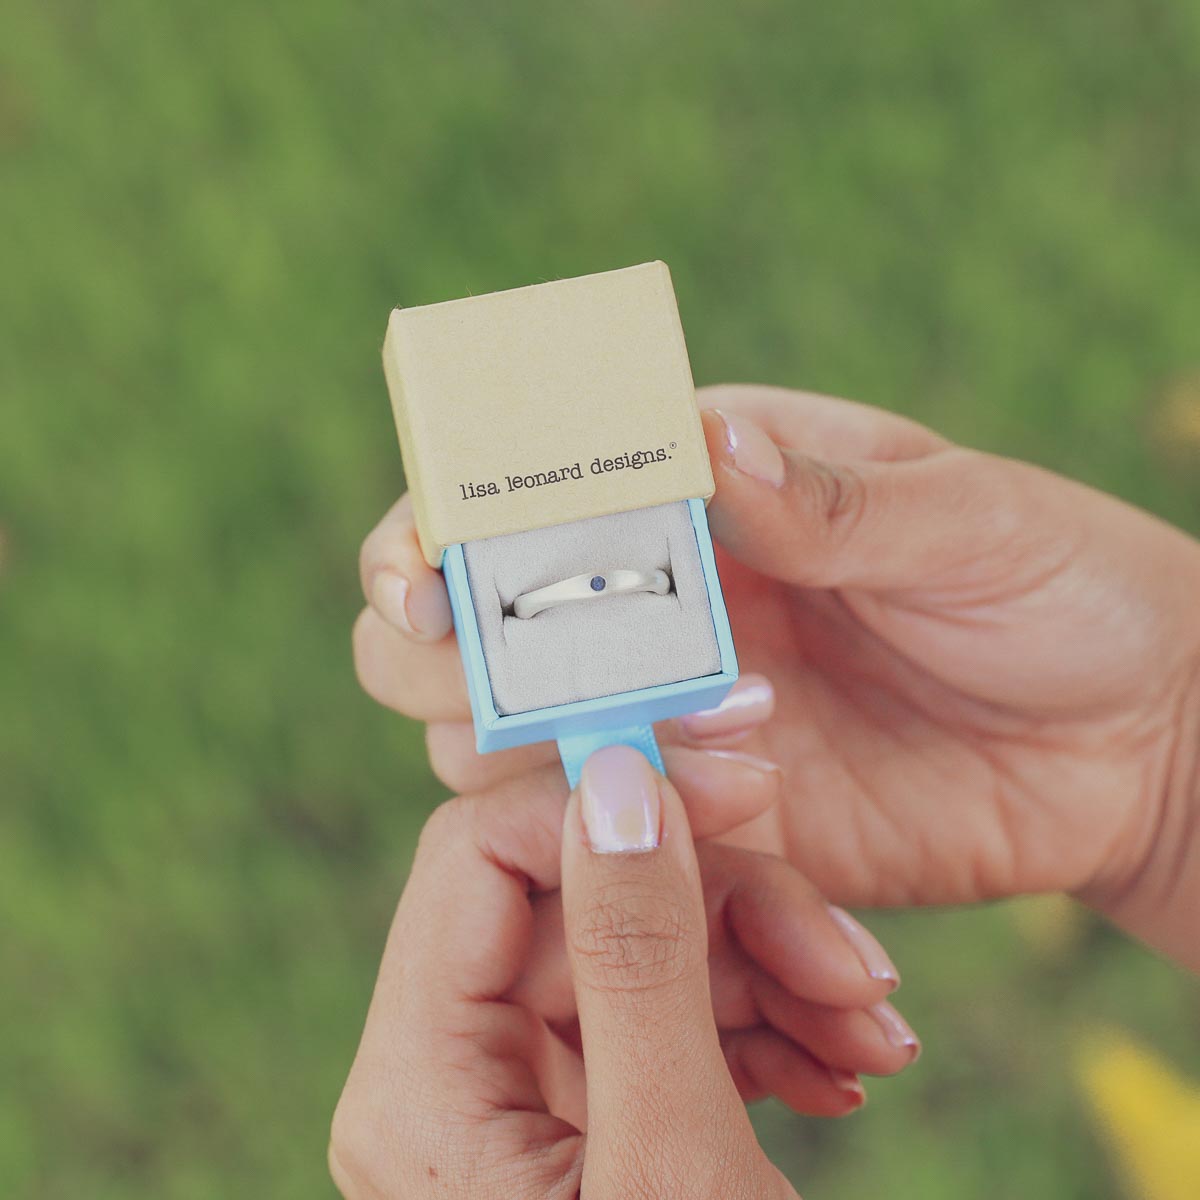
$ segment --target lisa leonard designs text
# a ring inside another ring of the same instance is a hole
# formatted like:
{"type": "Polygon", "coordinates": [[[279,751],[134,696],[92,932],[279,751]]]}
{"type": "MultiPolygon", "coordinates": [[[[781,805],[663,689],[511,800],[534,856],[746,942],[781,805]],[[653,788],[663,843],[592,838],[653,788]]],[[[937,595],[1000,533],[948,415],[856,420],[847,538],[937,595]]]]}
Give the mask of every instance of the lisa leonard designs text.
{"type": "MultiPolygon", "coordinates": [[[[524,475],[505,475],[502,483],[497,481],[472,481],[459,484],[461,499],[466,500],[479,499],[514,491],[585,479],[585,471],[580,461],[573,464],[556,467],[552,469],[524,475]]],[[[598,476],[621,470],[636,470],[671,459],[670,449],[674,449],[675,442],[668,447],[622,453],[611,458],[594,457],[587,468],[590,474],[598,476]]]]}

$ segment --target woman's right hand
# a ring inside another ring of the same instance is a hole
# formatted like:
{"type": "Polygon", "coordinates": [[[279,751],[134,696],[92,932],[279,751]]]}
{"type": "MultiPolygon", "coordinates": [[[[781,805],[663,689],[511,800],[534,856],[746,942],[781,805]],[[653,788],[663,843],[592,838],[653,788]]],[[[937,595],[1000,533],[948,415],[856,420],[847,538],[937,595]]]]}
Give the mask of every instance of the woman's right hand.
{"type": "MultiPolygon", "coordinates": [[[[785,799],[774,822],[757,822],[756,846],[784,854],[838,903],[854,905],[957,903],[1024,892],[1063,890],[1078,895],[1174,957],[1200,968],[1200,592],[1200,546],[1186,535],[1106,495],[1028,465],[956,447],[911,421],[846,401],[770,388],[728,386],[700,393],[718,490],[709,511],[740,659],[749,673],[722,709],[673,722],[663,740],[689,750],[736,746],[782,766],[785,799]]],[[[386,703],[429,722],[434,765],[453,787],[479,786],[553,760],[553,747],[530,747],[481,758],[472,749],[466,694],[441,578],[418,560],[407,511],[400,505],[366,542],[362,565],[370,607],[356,630],[356,663],[366,689],[386,703]]]]}

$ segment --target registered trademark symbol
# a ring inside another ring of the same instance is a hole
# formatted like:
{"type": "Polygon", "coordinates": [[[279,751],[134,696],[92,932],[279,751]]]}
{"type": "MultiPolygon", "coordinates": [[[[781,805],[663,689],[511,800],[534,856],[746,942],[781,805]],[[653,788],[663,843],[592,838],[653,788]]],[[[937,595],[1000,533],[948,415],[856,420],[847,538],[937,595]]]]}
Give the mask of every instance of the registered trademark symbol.
{"type": "Polygon", "coordinates": [[[673,441],[669,443],[669,449],[673,449],[677,448],[677,443],[673,441]]]}

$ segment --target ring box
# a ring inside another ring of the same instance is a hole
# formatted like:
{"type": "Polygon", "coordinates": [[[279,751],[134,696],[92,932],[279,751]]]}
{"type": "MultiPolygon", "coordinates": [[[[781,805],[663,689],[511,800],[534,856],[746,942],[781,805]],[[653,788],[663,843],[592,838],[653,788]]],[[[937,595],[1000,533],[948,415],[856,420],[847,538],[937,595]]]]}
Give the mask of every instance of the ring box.
{"type": "Polygon", "coordinates": [[[705,513],[713,481],[669,273],[662,262],[393,312],[384,346],[384,363],[422,552],[445,573],[481,752],[644,725],[717,704],[737,679],[737,663],[705,513]],[[564,605],[524,621],[511,614],[513,596],[573,575],[625,568],[666,569],[673,579],[669,595],[618,596],[564,605]]]}

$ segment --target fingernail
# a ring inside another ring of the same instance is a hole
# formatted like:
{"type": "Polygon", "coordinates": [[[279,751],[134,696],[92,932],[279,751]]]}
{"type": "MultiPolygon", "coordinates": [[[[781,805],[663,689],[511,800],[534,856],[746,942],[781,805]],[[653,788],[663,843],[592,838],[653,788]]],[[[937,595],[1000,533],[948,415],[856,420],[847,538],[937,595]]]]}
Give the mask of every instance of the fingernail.
{"type": "Polygon", "coordinates": [[[661,816],[661,804],[657,775],[646,758],[639,751],[627,746],[609,746],[594,753],[584,765],[581,783],[581,807],[584,826],[591,849],[596,853],[623,853],[648,851],[658,847],[661,816]]]}
{"type": "Polygon", "coordinates": [[[718,759],[741,765],[765,775],[781,775],[781,768],[778,764],[766,759],[740,752],[724,750],[706,750],[702,752],[706,757],[718,759]]]}
{"type": "Polygon", "coordinates": [[[828,911],[859,958],[871,978],[888,982],[892,991],[900,985],[899,973],[885,950],[872,934],[848,912],[834,905],[828,905],[828,911]]]}
{"type": "Polygon", "coordinates": [[[415,630],[409,616],[408,605],[410,585],[406,578],[390,570],[379,570],[375,576],[371,589],[372,605],[389,624],[409,635],[415,635],[415,630]]]}
{"type": "Polygon", "coordinates": [[[717,413],[725,427],[726,446],[735,468],[742,473],[774,487],[782,486],[785,476],[785,465],[781,451],[774,441],[756,424],[743,417],[731,415],[718,408],[717,413]]]}
{"type": "Polygon", "coordinates": [[[775,694],[771,682],[762,675],[748,675],[742,677],[716,708],[685,715],[680,718],[681,727],[689,737],[700,740],[725,737],[747,732],[765,723],[774,714],[775,694]]]}
{"type": "Polygon", "coordinates": [[[910,1061],[916,1061],[921,1051],[920,1040],[898,1011],[886,1000],[866,1009],[880,1027],[888,1043],[893,1047],[910,1049],[910,1061]]]}
{"type": "Polygon", "coordinates": [[[858,1076],[853,1072],[831,1066],[828,1070],[831,1080],[838,1089],[854,1098],[857,1107],[861,1107],[866,1101],[866,1095],[865,1090],[858,1076]]]}

